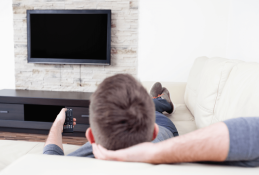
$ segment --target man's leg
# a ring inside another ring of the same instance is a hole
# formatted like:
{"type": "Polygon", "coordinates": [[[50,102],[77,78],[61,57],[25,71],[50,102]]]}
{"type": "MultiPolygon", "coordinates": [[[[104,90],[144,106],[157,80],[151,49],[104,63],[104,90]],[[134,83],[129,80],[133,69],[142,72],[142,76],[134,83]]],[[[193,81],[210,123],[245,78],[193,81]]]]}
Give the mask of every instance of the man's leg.
{"type": "Polygon", "coordinates": [[[161,86],[163,85],[159,82],[156,82],[152,87],[150,91],[150,95],[154,100],[154,102],[156,110],[157,111],[161,113],[165,111],[168,113],[172,113],[174,109],[174,106],[170,98],[170,94],[167,88],[161,86]]]}
{"type": "Polygon", "coordinates": [[[153,101],[155,105],[156,115],[156,123],[160,126],[167,129],[168,130],[174,135],[172,136],[177,136],[179,135],[177,130],[175,126],[172,121],[162,114],[163,112],[172,113],[174,109],[173,103],[172,102],[170,98],[170,94],[168,90],[164,87],[163,89],[160,82],[156,82],[151,89],[150,94],[152,98],[153,96],[153,101]]]}
{"type": "Polygon", "coordinates": [[[153,101],[155,105],[155,110],[161,113],[163,112],[167,112],[172,110],[172,107],[171,106],[166,100],[159,97],[160,98],[153,99],[153,101]]]}
{"type": "Polygon", "coordinates": [[[179,136],[178,132],[175,126],[171,120],[166,117],[166,116],[162,114],[162,112],[167,111],[172,111],[172,107],[165,99],[157,98],[155,99],[153,99],[155,105],[156,113],[156,122],[158,125],[166,128],[172,132],[174,136],[179,136]]]}

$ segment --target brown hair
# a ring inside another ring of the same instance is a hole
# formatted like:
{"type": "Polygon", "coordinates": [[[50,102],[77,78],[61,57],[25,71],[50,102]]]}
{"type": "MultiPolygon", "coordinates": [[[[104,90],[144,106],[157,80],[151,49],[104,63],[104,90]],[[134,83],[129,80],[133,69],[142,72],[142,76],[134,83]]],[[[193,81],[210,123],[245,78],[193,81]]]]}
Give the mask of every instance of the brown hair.
{"type": "Polygon", "coordinates": [[[118,74],[105,79],[99,86],[91,97],[90,110],[90,124],[96,143],[100,144],[110,150],[115,150],[125,148],[140,143],[152,140],[155,120],[155,109],[153,101],[143,86],[135,78],[128,74],[118,74]]]}

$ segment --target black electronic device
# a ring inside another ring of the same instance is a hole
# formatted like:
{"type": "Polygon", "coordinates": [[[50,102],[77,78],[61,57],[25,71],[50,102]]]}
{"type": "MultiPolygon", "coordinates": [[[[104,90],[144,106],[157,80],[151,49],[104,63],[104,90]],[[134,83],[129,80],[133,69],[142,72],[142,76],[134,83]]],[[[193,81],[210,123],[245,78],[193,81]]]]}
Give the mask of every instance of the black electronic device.
{"type": "Polygon", "coordinates": [[[73,133],[73,114],[72,109],[67,109],[66,114],[65,122],[63,128],[63,133],[73,133]]]}
{"type": "Polygon", "coordinates": [[[111,39],[111,10],[104,10],[100,9],[94,10],[40,10],[27,10],[27,41],[28,63],[71,64],[95,64],[110,65],[111,39]]]}

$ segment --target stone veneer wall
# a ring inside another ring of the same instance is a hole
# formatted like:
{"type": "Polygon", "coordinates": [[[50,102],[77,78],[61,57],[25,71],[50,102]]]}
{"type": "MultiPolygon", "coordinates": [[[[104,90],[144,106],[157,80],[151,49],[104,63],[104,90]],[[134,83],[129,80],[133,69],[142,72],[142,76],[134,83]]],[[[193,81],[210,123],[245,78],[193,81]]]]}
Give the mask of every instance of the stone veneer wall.
{"type": "Polygon", "coordinates": [[[107,77],[120,73],[129,73],[136,77],[137,71],[137,54],[138,32],[138,0],[13,0],[14,35],[15,68],[16,89],[43,90],[66,91],[83,91],[90,92],[94,91],[100,82],[107,77]],[[27,33],[26,10],[36,9],[112,9],[111,52],[111,65],[107,66],[88,65],[40,64],[27,63],[27,33]]]}

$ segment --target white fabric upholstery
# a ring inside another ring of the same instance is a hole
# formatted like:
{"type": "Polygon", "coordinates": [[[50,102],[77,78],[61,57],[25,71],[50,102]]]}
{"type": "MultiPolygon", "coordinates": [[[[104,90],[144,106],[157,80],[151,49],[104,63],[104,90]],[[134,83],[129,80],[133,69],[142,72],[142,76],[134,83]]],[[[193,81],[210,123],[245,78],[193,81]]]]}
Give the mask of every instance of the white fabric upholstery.
{"type": "Polygon", "coordinates": [[[200,57],[195,60],[194,64],[191,69],[189,75],[184,96],[184,102],[192,114],[194,114],[195,110],[195,107],[197,103],[197,99],[200,85],[200,80],[202,75],[202,71],[201,71],[209,58],[205,57],[200,57]]]}
{"type": "Polygon", "coordinates": [[[208,174],[212,175],[229,174],[241,175],[245,174],[254,175],[258,175],[259,168],[241,168],[237,167],[217,166],[208,165],[192,163],[176,164],[175,165],[165,164],[155,165],[143,163],[131,163],[127,162],[105,161],[95,159],[78,157],[67,157],[44,155],[27,155],[22,157],[9,166],[1,172],[1,175],[56,175],[60,174],[63,175],[116,175],[151,175],[164,174],[199,175],[208,174]]]}
{"type": "Polygon", "coordinates": [[[216,106],[215,113],[212,122],[213,123],[220,121],[225,121],[223,120],[239,117],[259,116],[259,63],[243,63],[235,66],[232,70],[230,74],[226,84],[222,92],[221,98],[219,100],[216,106]]]}
{"type": "Polygon", "coordinates": [[[196,63],[192,68],[192,70],[189,77],[185,94],[185,102],[187,106],[191,111],[194,116],[197,127],[200,128],[210,125],[215,112],[215,107],[220,99],[223,90],[225,85],[228,80],[229,75],[234,66],[242,62],[241,61],[215,57],[216,58],[197,58],[196,63]],[[194,77],[195,74],[198,77],[194,77]]]}
{"type": "MultiPolygon", "coordinates": [[[[35,142],[21,141],[1,140],[0,141],[0,171],[8,165],[10,164],[17,159],[27,154],[42,154],[44,145],[46,143],[40,142],[35,142]]],[[[80,146],[73,145],[63,144],[64,152],[65,150],[65,155],[70,153],[74,151],[80,147],[80,146]]]]}
{"type": "Polygon", "coordinates": [[[193,131],[197,129],[193,115],[192,115],[188,109],[185,104],[175,104],[175,109],[174,113],[170,114],[165,114],[175,125],[178,131],[179,135],[182,135],[193,131]]]}

